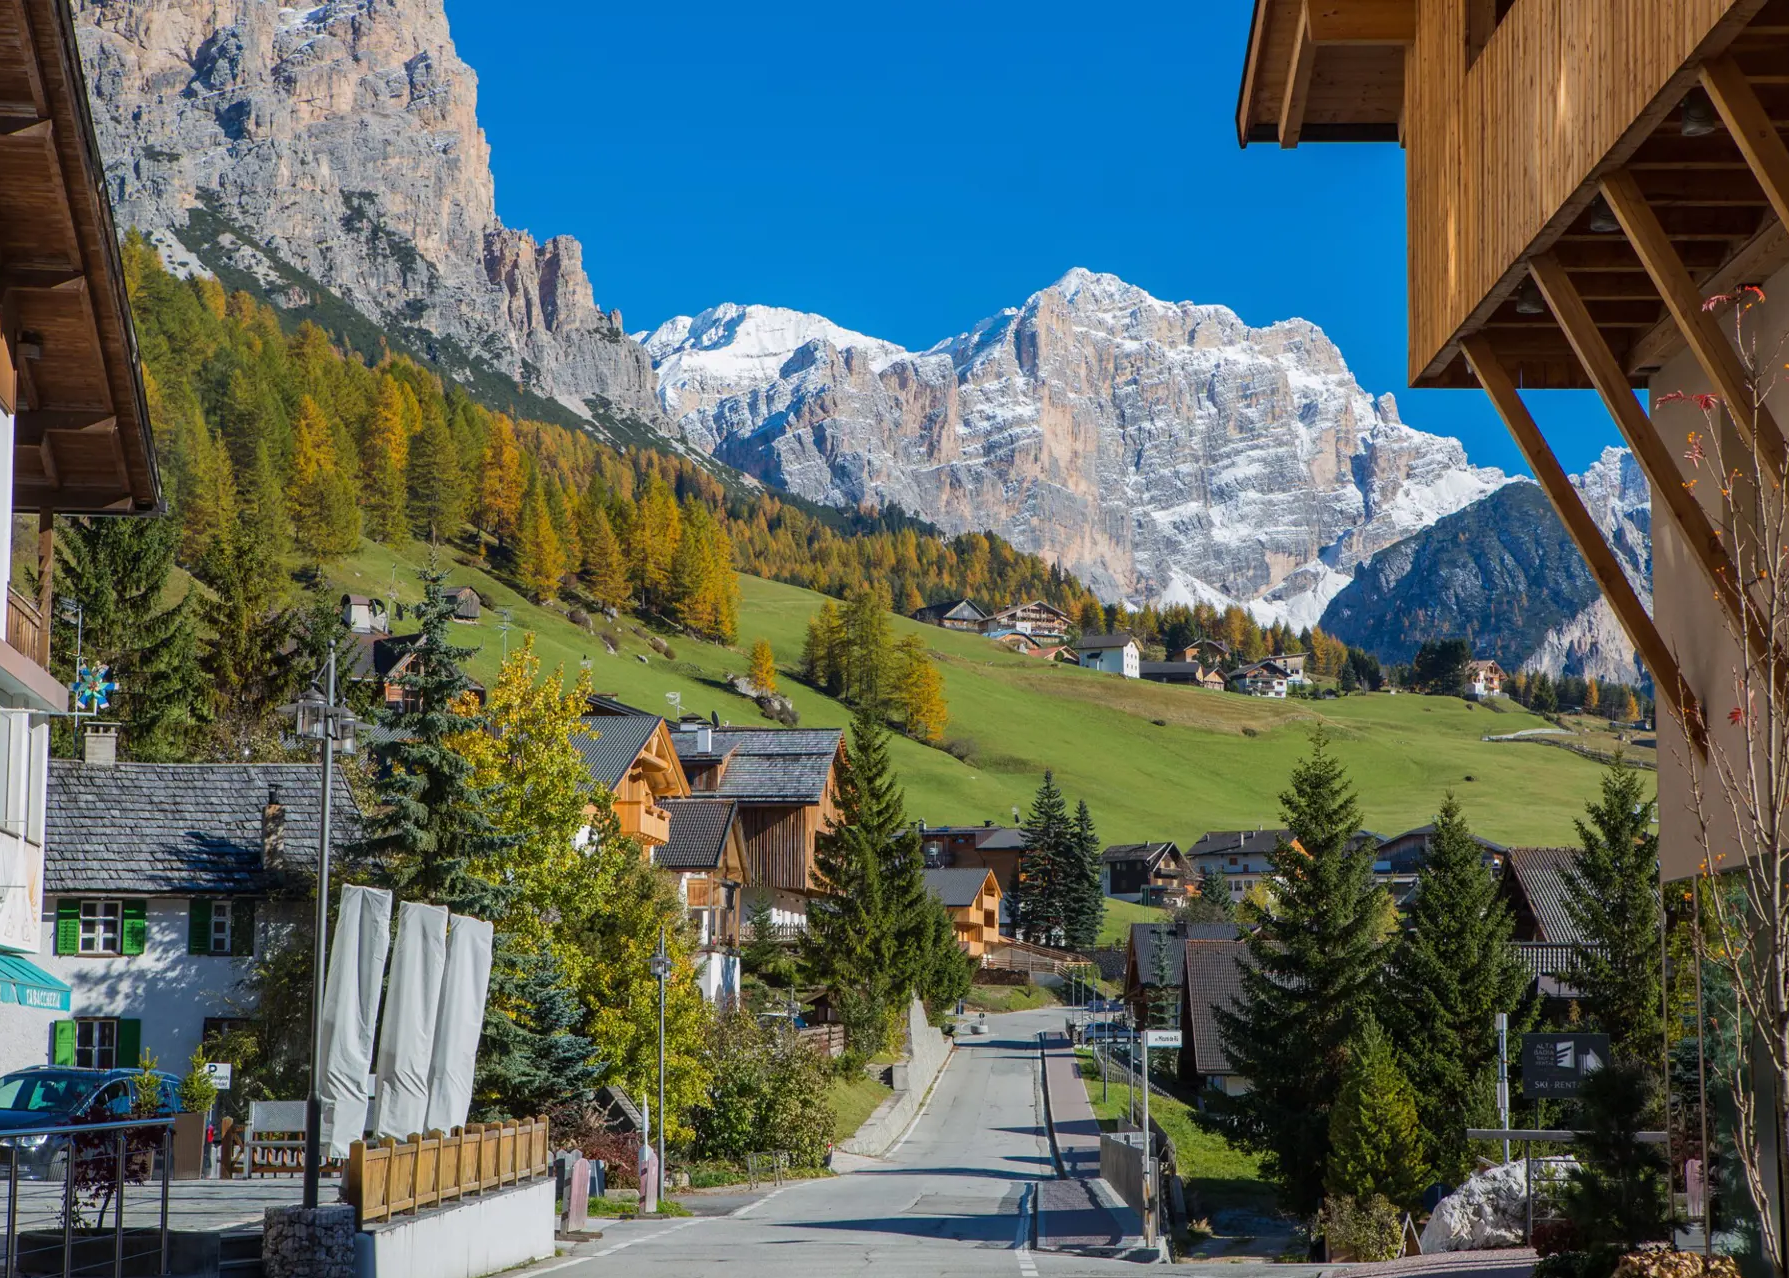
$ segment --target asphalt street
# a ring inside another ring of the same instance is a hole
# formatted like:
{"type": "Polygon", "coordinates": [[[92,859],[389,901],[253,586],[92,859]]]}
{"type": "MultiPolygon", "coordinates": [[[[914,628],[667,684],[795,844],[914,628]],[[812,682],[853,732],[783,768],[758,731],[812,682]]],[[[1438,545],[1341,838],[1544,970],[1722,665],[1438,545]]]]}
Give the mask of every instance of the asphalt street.
{"type": "MultiPolygon", "coordinates": [[[[570,1278],[611,1274],[690,1275],[717,1273],[768,1278],[816,1278],[873,1273],[879,1278],[931,1278],[935,1275],[996,1275],[1000,1278],[1033,1278],[1037,1275],[1136,1275],[1138,1264],[1031,1250],[1032,1204],[1039,1181],[1054,1177],[1039,1095],[1037,1032],[1062,1022],[1059,1009],[992,1017],[988,1037],[964,1037],[919,1118],[885,1160],[848,1160],[850,1168],[834,1178],[788,1184],[726,1213],[662,1222],[603,1222],[604,1237],[527,1271],[529,1278],[551,1272],[570,1278]]],[[[1242,1278],[1257,1266],[1230,1265],[1224,1272],[1242,1278]]]]}

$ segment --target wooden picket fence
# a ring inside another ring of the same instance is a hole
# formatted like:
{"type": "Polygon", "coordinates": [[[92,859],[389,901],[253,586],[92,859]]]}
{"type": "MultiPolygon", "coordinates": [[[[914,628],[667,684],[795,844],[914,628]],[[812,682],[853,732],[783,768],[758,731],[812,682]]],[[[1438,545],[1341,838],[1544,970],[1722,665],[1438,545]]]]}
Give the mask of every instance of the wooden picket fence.
{"type": "Polygon", "coordinates": [[[544,1117],[498,1124],[471,1124],[445,1135],[437,1129],[420,1136],[412,1134],[404,1143],[388,1137],[371,1146],[360,1140],[351,1143],[342,1199],[355,1205],[361,1226],[531,1179],[549,1173],[548,1123],[544,1117]]]}

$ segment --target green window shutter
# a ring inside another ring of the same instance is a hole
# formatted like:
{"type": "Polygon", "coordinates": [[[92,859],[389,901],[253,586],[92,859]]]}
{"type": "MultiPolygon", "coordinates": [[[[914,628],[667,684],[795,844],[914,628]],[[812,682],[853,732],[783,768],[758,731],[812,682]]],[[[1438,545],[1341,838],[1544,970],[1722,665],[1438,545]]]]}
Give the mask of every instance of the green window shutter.
{"type": "Polygon", "coordinates": [[[118,1068],[137,1068],[140,1062],[141,1050],[141,1020],[132,1018],[121,1018],[117,1021],[116,1064],[118,1068]]]}
{"type": "Polygon", "coordinates": [[[255,904],[252,900],[238,899],[232,903],[231,936],[231,954],[240,957],[253,957],[255,950],[255,904]]]}
{"type": "Polygon", "coordinates": [[[211,948],[212,902],[204,898],[193,898],[189,903],[189,927],[188,952],[195,955],[210,954],[211,948]]]}
{"type": "Polygon", "coordinates": [[[142,955],[146,944],[146,902],[141,899],[122,902],[121,922],[122,926],[121,953],[127,956],[142,955]]]}
{"type": "Polygon", "coordinates": [[[58,955],[73,955],[79,952],[81,902],[77,899],[58,898],[57,905],[54,953],[58,955]]]}
{"type": "Polygon", "coordinates": [[[76,1044],[76,1022],[72,1020],[60,1020],[53,1024],[52,1065],[74,1067],[76,1044]]]}

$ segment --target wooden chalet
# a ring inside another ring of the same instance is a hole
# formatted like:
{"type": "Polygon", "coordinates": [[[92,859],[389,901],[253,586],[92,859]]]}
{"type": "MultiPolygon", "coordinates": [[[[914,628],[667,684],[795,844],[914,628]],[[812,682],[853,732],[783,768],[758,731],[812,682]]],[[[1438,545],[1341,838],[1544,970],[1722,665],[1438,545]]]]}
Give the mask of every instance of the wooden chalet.
{"type": "MultiPolygon", "coordinates": [[[[1408,374],[1413,387],[1482,387],[1503,419],[1654,679],[1660,706],[1660,846],[1667,878],[1694,874],[1704,851],[1693,809],[1691,768],[1716,792],[1709,737],[1741,755],[1744,724],[1726,722],[1735,666],[1782,660],[1766,649],[1771,626],[1739,584],[1758,575],[1735,561],[1718,482],[1692,483],[1706,473],[1684,441],[1709,429],[1696,396],[1716,396],[1728,466],[1780,480],[1789,469],[1789,390],[1780,374],[1755,395],[1724,303],[1708,301],[1757,285],[1747,317],[1748,349],[1776,351],[1789,327],[1789,0],[1604,0],[1597,4],[1507,0],[1255,0],[1235,124],[1242,145],[1376,140],[1403,147],[1408,249],[1408,374]],[[1522,391],[1543,388],[1594,388],[1653,488],[1653,608],[1645,608],[1530,412],[1522,391]]],[[[1786,681],[1767,679],[1759,694],[1782,698],[1786,681]]],[[[1347,226],[1332,220],[1328,231],[1345,253],[1347,226]]]]}
{"type": "Polygon", "coordinates": [[[1188,938],[1183,941],[1180,1022],[1184,1040],[1178,1056],[1178,1077],[1183,1086],[1195,1091],[1211,1088],[1232,1096],[1247,1090],[1247,1080],[1238,1074],[1226,1051],[1216,1014],[1219,1009],[1233,1010],[1241,996],[1243,968],[1250,960],[1246,942],[1238,938],[1188,938]]]}
{"type": "Polygon", "coordinates": [[[1505,674],[1496,661],[1491,659],[1469,661],[1467,668],[1466,682],[1468,695],[1476,699],[1481,699],[1503,695],[1505,674]]]}
{"type": "Polygon", "coordinates": [[[453,620],[460,622],[475,622],[480,619],[482,608],[482,600],[477,590],[468,584],[447,589],[446,596],[454,605],[453,620]]]}
{"type": "Polygon", "coordinates": [[[1269,659],[1239,667],[1229,675],[1229,684],[1237,691],[1254,696],[1281,699],[1286,698],[1290,687],[1295,681],[1291,673],[1278,657],[1269,659]]]}
{"type": "Polygon", "coordinates": [[[981,627],[984,633],[1013,630],[1028,634],[1063,636],[1073,624],[1073,619],[1065,612],[1043,601],[1034,601],[1010,605],[989,615],[981,627]]]}
{"type": "Polygon", "coordinates": [[[925,606],[910,614],[913,620],[949,629],[972,632],[979,632],[984,628],[988,615],[967,597],[925,606]]]}
{"type": "Polygon", "coordinates": [[[738,803],[735,799],[704,796],[664,797],[658,802],[669,814],[667,840],[652,849],[652,862],[677,876],[679,895],[693,923],[697,938],[697,971],[699,985],[709,1002],[726,1002],[739,996],[740,893],[746,879],[745,849],[738,821],[738,803]]]}
{"type": "MultiPolygon", "coordinates": [[[[376,631],[352,632],[346,637],[342,659],[342,678],[351,685],[361,685],[370,690],[369,695],[383,708],[394,711],[416,707],[416,699],[401,681],[416,661],[421,651],[422,634],[390,635],[376,631]]],[[[487,690],[474,680],[470,689],[482,705],[487,690]]]]}
{"type": "Polygon", "coordinates": [[[1132,1015],[1134,1024],[1171,1024],[1171,1014],[1166,1010],[1178,1003],[1184,976],[1185,941],[1231,941],[1239,938],[1240,930],[1231,923],[1196,924],[1176,921],[1131,924],[1127,942],[1122,997],[1132,1015]]]}
{"type": "Polygon", "coordinates": [[[659,716],[637,711],[625,714],[589,713],[580,719],[585,730],[575,742],[592,780],[614,794],[613,808],[623,835],[637,840],[648,857],[669,840],[671,815],[663,800],[687,797],[691,792],[678,759],[668,724],[659,716]]]}
{"type": "Polygon", "coordinates": [[[923,871],[927,890],[941,901],[951,916],[958,943],[971,958],[980,959],[1000,938],[999,928],[1003,895],[999,882],[991,869],[975,868],[929,868],[923,871]]]}
{"type": "Polygon", "coordinates": [[[1214,666],[1206,666],[1196,659],[1184,660],[1171,656],[1170,660],[1162,662],[1144,661],[1139,662],[1139,674],[1142,679],[1161,683],[1182,684],[1222,691],[1227,683],[1225,675],[1214,666]]]}
{"type": "Polygon", "coordinates": [[[1188,893],[1189,865],[1177,844],[1170,841],[1114,845],[1104,849],[1099,863],[1103,895],[1150,905],[1178,905],[1184,903],[1188,893]]]}
{"type": "Polygon", "coordinates": [[[670,737],[691,794],[736,799],[744,853],[748,906],[763,898],[771,904],[773,923],[793,931],[805,928],[808,900],[819,892],[813,880],[815,840],[833,822],[836,773],[844,754],[843,734],[835,729],[738,729],[684,723],[670,737]]]}
{"type": "Polygon", "coordinates": [[[986,821],[980,826],[929,826],[921,822],[918,827],[927,868],[986,868],[993,872],[1001,889],[1003,902],[1013,897],[1017,887],[1020,861],[1029,844],[1023,830],[986,821]]]}
{"type": "Polygon", "coordinates": [[[1534,981],[1541,997],[1554,1005],[1552,1010],[1563,1010],[1575,993],[1564,981],[1572,952],[1584,939],[1564,904],[1569,893],[1565,869],[1578,856],[1578,849],[1566,847],[1515,847],[1507,849],[1499,889],[1513,918],[1513,943],[1534,981]]]}

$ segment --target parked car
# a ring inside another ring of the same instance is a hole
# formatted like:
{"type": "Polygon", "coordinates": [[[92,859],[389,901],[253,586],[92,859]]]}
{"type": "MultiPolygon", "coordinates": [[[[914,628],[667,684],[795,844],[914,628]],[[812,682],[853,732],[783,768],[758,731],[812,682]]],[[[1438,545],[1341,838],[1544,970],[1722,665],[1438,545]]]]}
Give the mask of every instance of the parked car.
{"type": "MultiPolygon", "coordinates": [[[[57,1066],[33,1066],[0,1077],[0,1148],[14,1150],[21,1178],[60,1179],[66,1164],[67,1142],[40,1129],[74,1128],[84,1124],[125,1120],[132,1116],[135,1080],[142,1071],[131,1069],[87,1069],[57,1066]],[[31,1135],[8,1136],[10,1131],[32,1130],[31,1135]]],[[[151,1071],[162,1083],[157,1115],[163,1118],[181,1111],[178,1076],[160,1071],[151,1071]]],[[[12,1155],[0,1158],[0,1176],[12,1165],[12,1155]]]]}
{"type": "Polygon", "coordinates": [[[1137,1041],[1138,1035],[1135,1029],[1121,1022],[1111,1021],[1096,1021],[1086,1025],[1083,1034],[1083,1042],[1090,1044],[1102,1042],[1117,1043],[1133,1043],[1137,1041]]]}

